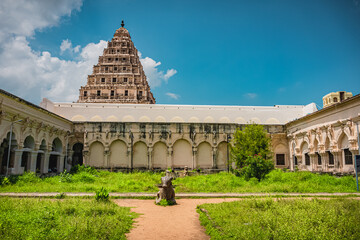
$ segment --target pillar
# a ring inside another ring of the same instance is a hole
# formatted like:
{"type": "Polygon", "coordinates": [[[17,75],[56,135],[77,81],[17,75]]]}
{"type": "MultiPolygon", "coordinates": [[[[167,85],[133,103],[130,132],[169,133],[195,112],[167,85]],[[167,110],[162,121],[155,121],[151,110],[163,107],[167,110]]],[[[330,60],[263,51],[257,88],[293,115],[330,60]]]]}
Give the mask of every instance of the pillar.
{"type": "Polygon", "coordinates": [[[195,169],[196,168],[197,158],[196,159],[197,148],[196,147],[192,147],[192,153],[193,151],[192,160],[192,169],[195,169]]]}
{"type": "Polygon", "coordinates": [[[212,155],[213,159],[212,164],[212,168],[215,169],[217,168],[216,162],[217,158],[216,160],[217,147],[213,147],[212,150],[212,155]]]}
{"type": "Polygon", "coordinates": [[[12,171],[13,174],[23,174],[24,170],[21,166],[22,155],[23,151],[18,149],[16,151],[15,149],[14,160],[14,165],[12,171]]]}
{"type": "Polygon", "coordinates": [[[58,161],[57,162],[57,171],[58,173],[63,172],[64,168],[64,159],[65,155],[63,154],[61,154],[57,156],[58,161]]]}
{"type": "Polygon", "coordinates": [[[36,163],[37,159],[38,151],[34,151],[30,152],[30,171],[35,172],[36,172],[36,163]]]}
{"type": "Polygon", "coordinates": [[[167,168],[171,168],[173,167],[172,162],[173,149],[172,147],[168,147],[167,156],[167,161],[166,166],[167,168]]]}
{"type": "Polygon", "coordinates": [[[153,148],[152,147],[148,147],[148,169],[152,169],[152,154],[153,148]]]}
{"type": "Polygon", "coordinates": [[[48,172],[49,167],[49,163],[50,153],[51,152],[47,151],[45,152],[44,153],[44,160],[43,169],[40,171],[43,173],[48,173],[49,171],[48,172]]]}

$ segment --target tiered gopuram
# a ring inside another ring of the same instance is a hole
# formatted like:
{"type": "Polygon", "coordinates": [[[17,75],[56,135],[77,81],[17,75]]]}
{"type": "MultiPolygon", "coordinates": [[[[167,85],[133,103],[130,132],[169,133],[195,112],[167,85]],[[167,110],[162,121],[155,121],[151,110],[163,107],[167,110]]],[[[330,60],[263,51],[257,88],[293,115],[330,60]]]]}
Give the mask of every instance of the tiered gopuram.
{"type": "Polygon", "coordinates": [[[152,94],[140,61],[137,50],[134,46],[128,31],[124,26],[124,22],[122,20],[121,28],[117,29],[112,39],[104,50],[102,56],[100,56],[98,64],[93,67],[93,73],[88,76],[87,84],[81,87],[80,90],[79,103],[119,103],[142,104],[155,104],[155,99],[152,94]]]}

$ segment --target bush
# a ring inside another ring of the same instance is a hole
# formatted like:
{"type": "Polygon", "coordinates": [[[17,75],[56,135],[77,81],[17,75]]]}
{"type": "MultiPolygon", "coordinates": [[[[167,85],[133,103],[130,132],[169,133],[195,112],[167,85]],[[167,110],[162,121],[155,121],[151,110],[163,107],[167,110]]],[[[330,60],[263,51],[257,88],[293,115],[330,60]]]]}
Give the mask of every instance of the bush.
{"type": "Polygon", "coordinates": [[[230,147],[231,153],[231,161],[234,162],[239,171],[232,171],[236,174],[243,175],[247,180],[255,176],[259,181],[264,178],[266,174],[270,172],[274,167],[271,156],[272,154],[270,148],[270,139],[267,134],[262,125],[252,124],[246,126],[244,130],[237,129],[235,133],[230,147]]]}
{"type": "Polygon", "coordinates": [[[22,176],[21,174],[18,178],[18,182],[27,183],[36,183],[41,181],[41,179],[37,176],[36,175],[34,172],[28,171],[29,172],[25,172],[22,176]]]}
{"type": "Polygon", "coordinates": [[[10,185],[11,183],[9,179],[10,178],[4,177],[1,182],[1,185],[10,185]]]}
{"type": "Polygon", "coordinates": [[[68,173],[65,169],[64,172],[60,173],[60,180],[58,181],[63,182],[72,182],[72,177],[70,173],[68,173]]]}
{"type": "Polygon", "coordinates": [[[158,203],[155,204],[157,205],[165,207],[168,206],[174,205],[177,204],[172,201],[166,200],[167,199],[163,199],[158,203]]]}
{"type": "Polygon", "coordinates": [[[260,155],[256,155],[254,156],[249,156],[244,163],[244,167],[240,170],[240,173],[245,176],[245,180],[249,180],[251,178],[255,178],[259,180],[264,179],[265,175],[269,173],[274,167],[272,160],[266,159],[265,159],[260,155]]]}
{"type": "Polygon", "coordinates": [[[109,194],[108,190],[103,187],[100,190],[96,191],[95,199],[98,201],[108,201],[109,199],[109,194]]]}
{"type": "Polygon", "coordinates": [[[94,168],[89,166],[81,165],[78,164],[78,165],[73,166],[70,171],[70,173],[74,174],[77,173],[85,172],[89,173],[93,175],[95,175],[99,172],[94,168]]]}

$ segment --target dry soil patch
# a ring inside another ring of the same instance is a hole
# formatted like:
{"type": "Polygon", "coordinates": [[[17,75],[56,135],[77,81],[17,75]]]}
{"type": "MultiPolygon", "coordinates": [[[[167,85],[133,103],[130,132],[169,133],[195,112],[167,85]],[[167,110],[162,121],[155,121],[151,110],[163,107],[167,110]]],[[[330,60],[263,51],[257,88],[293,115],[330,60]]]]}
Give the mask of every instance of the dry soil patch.
{"type": "Polygon", "coordinates": [[[113,201],[121,206],[131,207],[134,212],[141,214],[137,219],[134,227],[127,236],[128,239],[142,239],[140,240],[149,239],[194,239],[198,240],[205,239],[209,239],[209,236],[205,233],[205,229],[200,225],[199,216],[196,210],[197,205],[205,203],[218,203],[228,201],[242,200],[238,198],[215,198],[211,199],[177,199],[177,205],[164,207],[155,205],[153,200],[125,199],[118,199],[113,201]]]}

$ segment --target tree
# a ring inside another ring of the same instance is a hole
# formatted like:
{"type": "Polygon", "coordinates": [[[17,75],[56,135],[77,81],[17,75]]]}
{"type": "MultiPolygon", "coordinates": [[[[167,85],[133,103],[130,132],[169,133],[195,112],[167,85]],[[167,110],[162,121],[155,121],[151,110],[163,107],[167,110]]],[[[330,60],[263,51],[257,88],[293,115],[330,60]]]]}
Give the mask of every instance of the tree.
{"type": "Polygon", "coordinates": [[[230,146],[231,150],[231,161],[235,163],[236,167],[239,169],[239,173],[244,176],[248,179],[252,177],[256,177],[259,181],[269,172],[274,169],[274,165],[272,159],[272,153],[270,149],[270,139],[267,134],[262,125],[252,124],[246,126],[244,130],[237,129],[235,133],[232,141],[230,146]]]}

